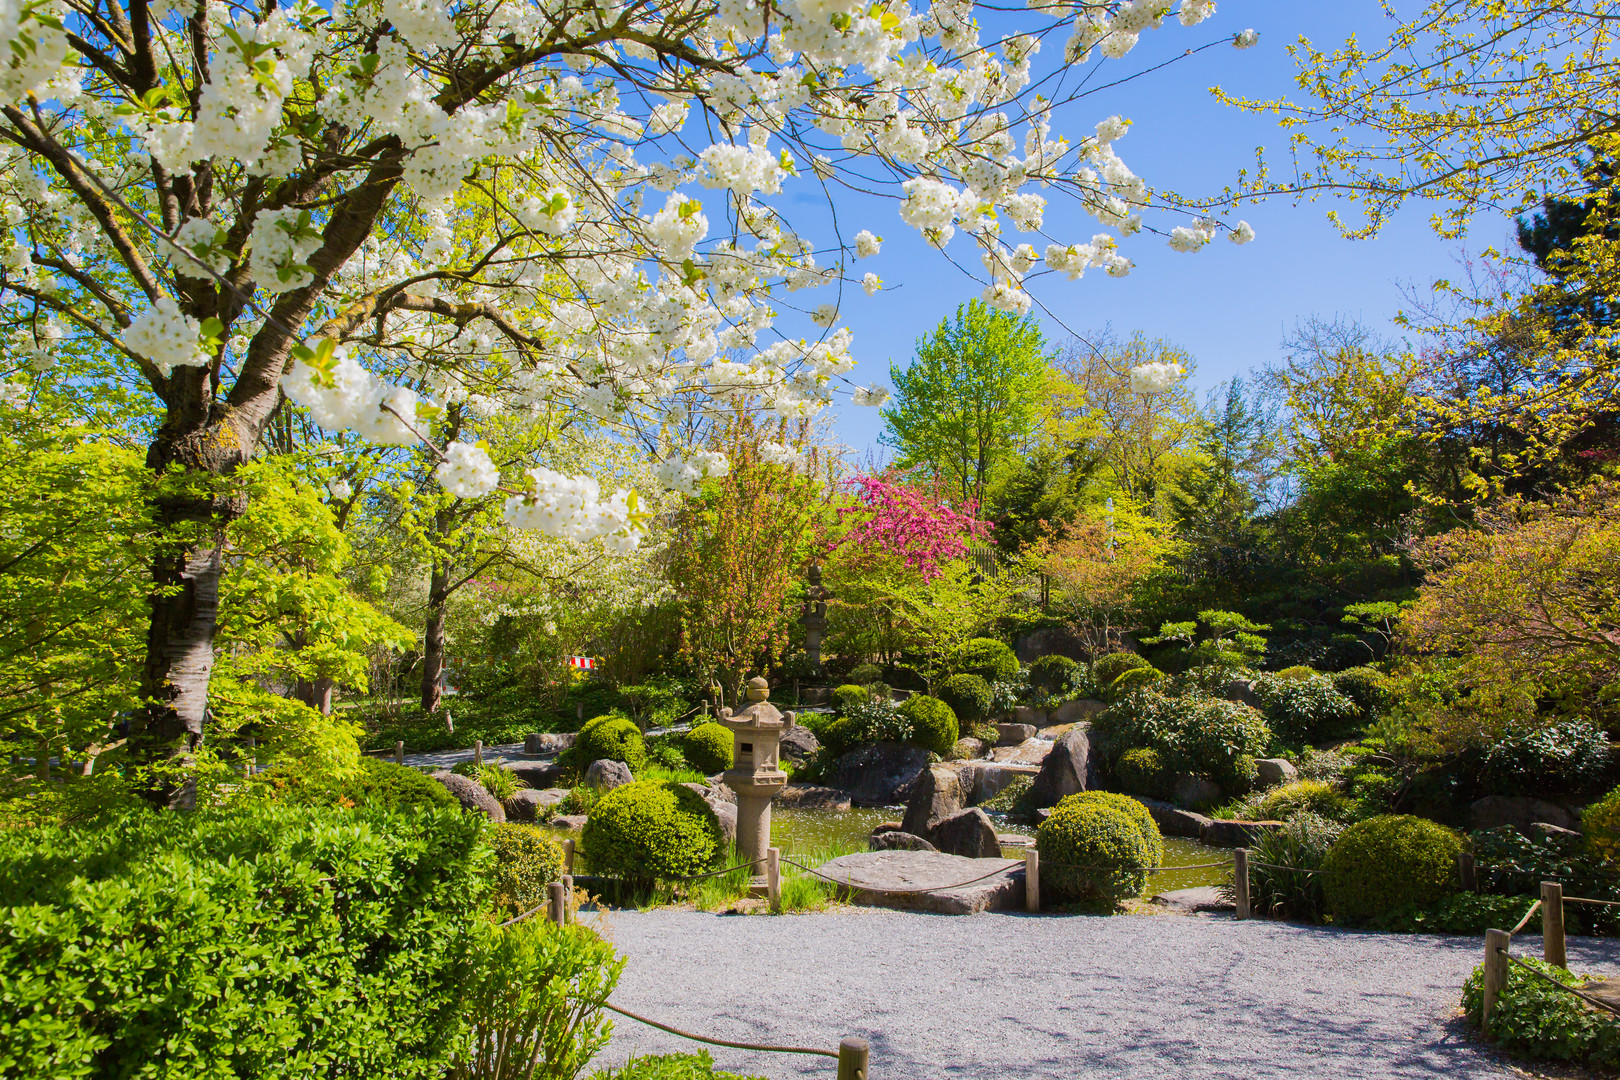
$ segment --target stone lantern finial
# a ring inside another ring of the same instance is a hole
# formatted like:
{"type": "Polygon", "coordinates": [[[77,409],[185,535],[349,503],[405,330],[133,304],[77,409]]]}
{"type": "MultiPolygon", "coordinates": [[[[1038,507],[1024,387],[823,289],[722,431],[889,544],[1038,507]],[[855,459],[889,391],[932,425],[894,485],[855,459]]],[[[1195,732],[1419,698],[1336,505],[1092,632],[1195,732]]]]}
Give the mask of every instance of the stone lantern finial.
{"type": "Polygon", "coordinates": [[[747,699],[751,702],[760,702],[769,700],[769,682],[763,676],[757,676],[747,682],[747,699]]]}

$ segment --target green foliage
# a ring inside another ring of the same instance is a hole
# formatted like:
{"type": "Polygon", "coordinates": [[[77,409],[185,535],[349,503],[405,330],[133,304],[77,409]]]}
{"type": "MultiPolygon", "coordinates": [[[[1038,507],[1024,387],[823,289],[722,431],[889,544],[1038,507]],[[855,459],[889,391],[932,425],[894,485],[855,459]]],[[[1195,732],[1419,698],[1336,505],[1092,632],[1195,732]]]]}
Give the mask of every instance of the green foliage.
{"type": "Polygon", "coordinates": [[[458,807],[456,800],[443,785],[417,770],[372,757],[360,757],[352,774],[336,778],[309,771],[296,762],[283,762],[254,775],[245,786],[248,793],[290,804],[309,806],[349,806],[373,810],[434,809],[458,807]]]}
{"type": "Polygon", "coordinates": [[[855,666],[851,671],[848,678],[849,683],[865,686],[883,681],[883,669],[877,665],[868,663],[855,666]]]}
{"type": "Polygon", "coordinates": [[[485,790],[498,801],[503,803],[519,790],[527,786],[516,774],[496,764],[465,761],[454,765],[451,771],[456,774],[470,777],[478,781],[485,790]]]}
{"type": "Polygon", "coordinates": [[[949,705],[941,699],[924,695],[913,695],[902,704],[899,711],[911,723],[912,729],[910,740],[914,744],[942,756],[950,752],[959,737],[958,721],[956,715],[949,705]]]}
{"type": "Polygon", "coordinates": [[[1038,658],[1029,667],[1029,683],[1050,695],[1056,695],[1073,689],[1081,677],[1082,666],[1068,657],[1059,655],[1049,655],[1038,658]]]}
{"type": "Polygon", "coordinates": [[[870,698],[850,708],[845,718],[849,726],[841,733],[854,739],[850,746],[878,742],[906,743],[912,741],[914,730],[910,715],[900,710],[891,700],[870,698]]]}
{"type": "Polygon", "coordinates": [[[563,855],[561,846],[548,830],[527,823],[501,822],[493,825],[490,837],[496,860],[494,889],[491,899],[493,910],[505,919],[529,912],[547,902],[549,883],[562,879],[563,855]]]}
{"type": "Polygon", "coordinates": [[[1173,775],[1165,766],[1159,751],[1150,747],[1136,747],[1125,752],[1115,765],[1115,777],[1126,792],[1156,799],[1168,799],[1172,784],[1173,775]]]}
{"type": "Polygon", "coordinates": [[[611,715],[603,715],[590,720],[580,731],[574,747],[581,774],[592,762],[605,759],[623,762],[634,772],[642,768],[646,759],[645,743],[637,725],[629,719],[611,715]]]}
{"type": "Polygon", "coordinates": [[[1003,790],[979,805],[988,813],[1023,813],[1027,801],[1027,797],[1033,786],[1033,777],[1026,775],[1019,775],[1014,777],[1003,790]]]}
{"type": "Polygon", "coordinates": [[[1371,918],[1409,904],[1428,907],[1455,889],[1456,859],[1466,846],[1461,835],[1431,821],[1407,815],[1384,815],[1362,821],[1348,827],[1334,846],[1324,865],[1324,897],[1336,920],[1345,925],[1361,925],[1371,918]]]}
{"type": "Polygon", "coordinates": [[[655,766],[672,770],[681,770],[692,768],[686,757],[684,736],[673,732],[668,732],[646,739],[646,743],[647,767],[655,766]]]}
{"type": "Polygon", "coordinates": [[[1124,899],[1140,895],[1147,881],[1147,867],[1155,865],[1150,846],[1136,820],[1123,807],[1108,802],[1072,798],[1063,800],[1038,828],[1036,845],[1042,860],[1042,884],[1053,896],[1111,906],[1124,899]]]}
{"type": "Polygon", "coordinates": [[[1548,722],[1528,721],[1509,725],[1504,729],[1480,732],[1467,743],[1458,763],[1459,772],[1478,793],[1542,795],[1551,792],[1578,792],[1591,789],[1606,777],[1610,758],[1609,736],[1600,725],[1584,718],[1565,718],[1548,722]]]}
{"type": "Polygon", "coordinates": [[[476,739],[489,746],[521,742],[528,733],[572,730],[572,723],[567,724],[547,707],[542,706],[531,692],[519,694],[500,692],[477,698],[462,696],[446,700],[439,713],[425,714],[418,703],[408,703],[396,709],[359,706],[349,714],[366,726],[363,748],[392,752],[396,741],[404,741],[408,752],[419,753],[472,747],[476,739]],[[446,714],[453,718],[454,732],[446,725],[446,714]]]}
{"type": "Polygon", "coordinates": [[[976,674],[987,683],[1010,680],[1018,674],[1020,667],[1015,654],[1010,646],[1000,640],[982,637],[966,640],[955,652],[951,658],[951,670],[957,674],[976,674]]]}
{"type": "MultiPolygon", "coordinates": [[[[1537,896],[1541,881],[1561,881],[1566,895],[1620,902],[1620,880],[1613,867],[1601,861],[1583,837],[1568,837],[1559,835],[1528,837],[1509,825],[1470,833],[1470,840],[1476,859],[1477,876],[1481,891],[1514,897],[1537,896]]],[[[1620,933],[1620,910],[1610,906],[1573,905],[1566,908],[1566,925],[1574,926],[1577,921],[1596,932],[1611,935],[1620,933]]]]}
{"type": "Polygon", "coordinates": [[[640,685],[623,686],[618,689],[618,700],[632,718],[645,727],[665,726],[673,723],[692,707],[688,697],[688,686],[672,678],[657,678],[640,685]]]}
{"type": "Polygon", "coordinates": [[[1348,799],[1328,783],[1316,780],[1301,779],[1291,783],[1280,785],[1258,794],[1258,798],[1254,800],[1254,812],[1257,816],[1256,820],[1287,820],[1301,813],[1309,813],[1330,819],[1338,819],[1348,810],[1348,799]]]}
{"type": "Polygon", "coordinates": [[[1101,693],[1108,693],[1116,680],[1129,670],[1150,668],[1151,664],[1143,657],[1134,653],[1121,651],[1102,655],[1094,660],[1091,667],[1092,681],[1101,693]]]}
{"type": "MultiPolygon", "coordinates": [[[[1490,1026],[1485,1032],[1501,1049],[1534,1059],[1579,1063],[1612,1072],[1620,1068],[1620,1017],[1591,1008],[1574,995],[1557,989],[1509,962],[1505,983],[1493,1008],[1490,1026]]],[[[1483,1012],[1483,967],[1476,967],[1464,984],[1462,1000],[1463,1009],[1473,1024],[1480,1025],[1483,1012]]],[[[1533,957],[1524,961],[1558,983],[1580,989],[1587,979],[1533,957]]]]}
{"type": "Polygon", "coordinates": [[[622,1068],[601,1070],[593,1074],[590,1080],[767,1080],[762,1077],[752,1077],[716,1069],[709,1051],[701,1049],[691,1054],[678,1053],[630,1058],[622,1068]]]}
{"type": "Polygon", "coordinates": [[[732,767],[734,756],[734,740],[732,732],[717,722],[708,722],[694,727],[687,733],[684,742],[685,757],[692,767],[705,774],[712,774],[732,767]]]}
{"type": "Polygon", "coordinates": [[[1343,670],[1331,676],[1334,688],[1353,702],[1361,711],[1363,722],[1371,721],[1383,709],[1392,685],[1388,677],[1374,668],[1362,666],[1343,670]]]}
{"type": "Polygon", "coordinates": [[[722,855],[723,834],[714,813],[701,796],[680,784],[663,781],[639,781],[610,790],[598,799],[585,825],[581,845],[594,873],[637,879],[686,877],[710,869],[722,855]]]}
{"type": "Polygon", "coordinates": [[[1471,892],[1460,892],[1443,898],[1430,906],[1406,905],[1375,917],[1369,921],[1368,928],[1382,932],[1473,935],[1483,935],[1487,929],[1511,928],[1524,916],[1532,901],[1524,897],[1482,895],[1471,892]]]}
{"type": "Polygon", "coordinates": [[[1582,813],[1582,832],[1589,848],[1596,857],[1611,867],[1620,862],[1620,787],[1616,787],[1602,798],[1586,807],[1582,813]]]}
{"type": "Polygon", "coordinates": [[[1163,677],[1161,672],[1151,666],[1128,669],[1120,674],[1107,689],[1103,696],[1105,701],[1116,701],[1126,695],[1144,688],[1163,677]]]}
{"type": "MultiPolygon", "coordinates": [[[[1290,818],[1280,830],[1264,830],[1252,843],[1250,869],[1251,903],[1257,912],[1273,917],[1322,922],[1325,904],[1321,874],[1307,871],[1321,871],[1332,847],[1343,831],[1343,825],[1305,811],[1290,818]]],[[[1230,880],[1222,888],[1228,896],[1235,895],[1230,880]]]]}
{"type": "Polygon", "coordinates": [[[835,708],[840,712],[847,713],[851,707],[870,700],[871,694],[864,686],[853,684],[843,684],[834,689],[832,696],[835,708]]]}
{"type": "Polygon", "coordinates": [[[1146,746],[1159,752],[1163,766],[1172,772],[1206,776],[1232,791],[1246,789],[1254,777],[1254,758],[1265,751],[1271,735],[1259,712],[1245,705],[1196,695],[1172,698],[1148,690],[1131,694],[1103,712],[1092,722],[1091,735],[1108,762],[1115,763],[1128,750],[1146,746]]]}
{"type": "Polygon", "coordinates": [[[1302,673],[1291,676],[1284,672],[1260,677],[1253,684],[1264,717],[1274,736],[1283,743],[1292,745],[1343,737],[1349,734],[1362,717],[1362,712],[1351,699],[1338,691],[1330,679],[1316,674],[1307,668],[1288,669],[1302,673]]]}
{"type": "Polygon", "coordinates": [[[1274,678],[1281,680],[1309,680],[1319,677],[1320,673],[1313,668],[1305,665],[1295,665],[1281,670],[1275,673],[1274,678]]]}
{"type": "Polygon", "coordinates": [[[1092,804],[1113,806],[1123,811],[1134,823],[1147,846],[1150,868],[1162,865],[1164,852],[1162,835],[1148,808],[1137,799],[1121,793],[1094,790],[1079,793],[1065,797],[1060,803],[1092,804]]]}
{"type": "Polygon", "coordinates": [[[561,816],[570,816],[589,815],[604,792],[600,789],[581,784],[572,787],[559,803],[556,812],[561,816]]]}
{"type": "Polygon", "coordinates": [[[338,1075],[439,1078],[462,1030],[462,996],[486,902],[489,858],[480,818],[445,811],[416,814],[314,809],[247,802],[228,812],[142,813],[83,826],[46,826],[0,833],[0,1022],[0,1073],[53,1077],[298,1077],[338,1075]]]}
{"type": "Polygon", "coordinates": [[[960,723],[971,725],[986,719],[992,704],[993,694],[990,685],[980,676],[973,674],[954,675],[940,683],[936,689],[936,696],[948,706],[960,723]]]}
{"type": "Polygon", "coordinates": [[[601,1004],[612,994],[625,963],[595,931],[577,924],[560,927],[539,916],[506,927],[489,929],[480,944],[474,977],[467,989],[466,1015],[471,1028],[465,1049],[458,1054],[447,1080],[573,1080],[608,1042],[613,1028],[601,1004]]]}
{"type": "Polygon", "coordinates": [[[1167,622],[1161,626],[1157,637],[1142,639],[1145,644],[1178,644],[1182,647],[1184,662],[1190,666],[1213,666],[1221,668],[1242,668],[1255,666],[1265,652],[1266,642],[1260,631],[1269,631],[1270,625],[1255,623],[1238,613],[1215,609],[1199,611],[1197,621],[1167,622]]]}

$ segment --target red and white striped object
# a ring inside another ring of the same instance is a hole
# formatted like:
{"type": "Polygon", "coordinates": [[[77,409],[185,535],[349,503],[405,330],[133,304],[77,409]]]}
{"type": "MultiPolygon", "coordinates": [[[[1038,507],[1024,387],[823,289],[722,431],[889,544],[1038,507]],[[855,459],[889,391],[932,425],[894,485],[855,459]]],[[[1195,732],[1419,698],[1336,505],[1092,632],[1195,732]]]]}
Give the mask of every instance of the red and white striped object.
{"type": "Polygon", "coordinates": [[[583,656],[574,656],[570,658],[570,665],[575,668],[590,670],[594,669],[596,661],[592,658],[583,656]]]}

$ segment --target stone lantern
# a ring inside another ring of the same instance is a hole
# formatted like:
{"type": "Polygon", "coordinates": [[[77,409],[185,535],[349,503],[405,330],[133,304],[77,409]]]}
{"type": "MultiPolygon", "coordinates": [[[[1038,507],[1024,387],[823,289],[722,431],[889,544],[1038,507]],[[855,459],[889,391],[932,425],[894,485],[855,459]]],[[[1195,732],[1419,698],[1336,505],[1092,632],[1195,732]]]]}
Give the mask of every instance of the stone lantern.
{"type": "Polygon", "coordinates": [[[781,733],[793,725],[795,714],[781,712],[768,702],[769,686],[765,678],[757,677],[749,681],[747,691],[748,705],[737,712],[725,708],[720,711],[719,722],[731,730],[734,738],[734,765],[722,775],[722,781],[736,793],[738,800],[736,847],[740,855],[751,862],[762,872],[770,844],[771,802],[785,785],[788,775],[778,767],[781,733]]]}

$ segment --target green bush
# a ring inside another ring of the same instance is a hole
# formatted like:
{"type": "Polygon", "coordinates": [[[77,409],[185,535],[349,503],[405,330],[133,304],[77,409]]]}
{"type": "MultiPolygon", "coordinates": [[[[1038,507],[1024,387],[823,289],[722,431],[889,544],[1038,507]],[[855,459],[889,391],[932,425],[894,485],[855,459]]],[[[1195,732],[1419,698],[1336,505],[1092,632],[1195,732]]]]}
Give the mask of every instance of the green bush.
{"type": "Polygon", "coordinates": [[[1151,665],[1127,670],[1118,676],[1102,695],[1102,700],[1115,701],[1127,694],[1137,691],[1162,678],[1164,674],[1151,665]]]}
{"type": "Polygon", "coordinates": [[[1307,665],[1296,665],[1282,669],[1271,677],[1287,681],[1298,681],[1315,679],[1321,677],[1317,670],[1307,665]]]}
{"type": "MultiPolygon", "coordinates": [[[[1482,935],[1489,929],[1498,929],[1515,926],[1531,904],[1525,896],[1494,896],[1468,892],[1460,892],[1446,897],[1429,906],[1406,905],[1368,920],[1369,928],[1383,932],[1435,934],[1482,935]]],[[[1566,931],[1574,928],[1566,924],[1566,931]]]]}
{"type": "Polygon", "coordinates": [[[1147,881],[1147,867],[1155,865],[1148,842],[1136,820],[1121,806],[1096,800],[1064,799],[1038,828],[1036,846],[1042,861],[1041,873],[1043,888],[1055,897],[1112,906],[1124,899],[1140,895],[1147,881]]]}
{"type": "Polygon", "coordinates": [[[734,740],[732,732],[719,723],[711,721],[693,727],[684,738],[684,752],[686,761],[694,768],[707,775],[723,771],[732,767],[734,756],[734,740]]]}
{"type": "Polygon", "coordinates": [[[642,685],[620,687],[617,692],[619,703],[631,717],[646,726],[661,726],[672,724],[692,707],[689,697],[689,687],[675,679],[660,676],[642,685]]]}
{"type": "Polygon", "coordinates": [[[1124,752],[1115,766],[1115,777],[1126,792],[1156,799],[1168,799],[1174,776],[1164,765],[1160,753],[1151,747],[1138,747],[1124,752]]]}
{"type": "Polygon", "coordinates": [[[629,1059],[622,1068],[601,1070],[592,1075],[591,1080],[767,1080],[762,1077],[750,1077],[717,1069],[709,1052],[701,1049],[693,1054],[675,1053],[629,1059]]]}
{"type": "Polygon", "coordinates": [[[1058,694],[1071,689],[1080,678],[1081,666],[1070,658],[1059,655],[1049,655],[1037,659],[1029,667],[1029,681],[1031,685],[1050,694],[1058,694]]]}
{"type": "Polygon", "coordinates": [[[863,686],[883,681],[883,669],[878,665],[867,663],[858,665],[851,670],[848,679],[849,683],[863,686]]]}
{"type": "Polygon", "coordinates": [[[1591,789],[1606,777],[1611,753],[1608,737],[1602,726],[1585,718],[1568,718],[1545,722],[1520,723],[1481,734],[1465,749],[1458,763],[1458,770],[1475,792],[1508,795],[1543,795],[1550,792],[1578,792],[1591,789]]]}
{"type": "Polygon", "coordinates": [[[478,781],[493,798],[503,803],[518,791],[527,785],[512,772],[498,765],[487,763],[482,764],[471,761],[460,762],[451,769],[453,773],[469,777],[478,781]]]}
{"type": "Polygon", "coordinates": [[[1171,772],[1206,776],[1232,791],[1246,790],[1254,778],[1254,758],[1265,751],[1271,734],[1259,712],[1245,705],[1202,696],[1168,697],[1149,690],[1136,692],[1113,704],[1092,722],[1091,736],[1104,758],[1117,768],[1118,759],[1128,750],[1145,747],[1158,751],[1163,766],[1171,772]]]}
{"type": "Polygon", "coordinates": [[[1388,677],[1372,667],[1362,666],[1343,670],[1331,676],[1334,687],[1353,702],[1362,713],[1362,718],[1370,723],[1384,707],[1389,696],[1391,683],[1388,677]]]}
{"type": "Polygon", "coordinates": [[[1065,803],[1111,805],[1121,810],[1131,818],[1147,846],[1150,860],[1149,866],[1155,868],[1162,865],[1164,850],[1162,834],[1148,809],[1137,799],[1121,793],[1094,790],[1079,793],[1065,797],[1059,804],[1065,803]]]}
{"type": "MultiPolygon", "coordinates": [[[[1501,1049],[1534,1059],[1575,1062],[1612,1073],[1620,1068],[1620,1018],[1590,1007],[1574,995],[1558,989],[1509,962],[1505,983],[1493,1008],[1490,1026],[1485,1032],[1501,1049]]],[[[1477,966],[1465,983],[1461,1002],[1470,1022],[1481,1025],[1483,1003],[1483,969],[1477,966]]],[[[1524,961],[1562,985],[1583,988],[1587,979],[1531,956],[1524,961]]]]}
{"type": "Polygon", "coordinates": [[[952,658],[951,670],[957,674],[975,674],[989,683],[1011,680],[1018,674],[1020,666],[1013,650],[1004,642],[990,638],[973,638],[958,647],[952,658]]]}
{"type": "MultiPolygon", "coordinates": [[[[1321,870],[1332,847],[1345,828],[1337,822],[1307,812],[1293,816],[1281,829],[1261,831],[1251,846],[1250,879],[1251,902],[1255,911],[1269,917],[1322,922],[1325,907],[1322,880],[1321,870]]],[[[1221,889],[1228,900],[1235,899],[1235,890],[1229,877],[1221,889]]]]}
{"type": "Polygon", "coordinates": [[[306,769],[294,763],[279,764],[254,776],[247,785],[250,792],[288,804],[310,806],[347,806],[376,810],[433,809],[457,807],[457,802],[445,787],[418,770],[371,757],[361,757],[356,774],[335,786],[314,780],[306,769]]]}
{"type": "Polygon", "coordinates": [[[817,733],[822,749],[831,757],[836,758],[860,745],[861,729],[854,719],[844,716],[837,719],[817,733]]]}
{"type": "Polygon", "coordinates": [[[959,737],[958,719],[949,705],[941,699],[924,695],[913,695],[902,704],[899,711],[911,722],[912,729],[911,740],[913,744],[942,756],[950,752],[959,737]]]}
{"type": "Polygon", "coordinates": [[[144,813],[84,826],[43,825],[0,835],[0,1073],[57,1078],[386,1076],[439,1080],[462,1027],[462,988],[487,906],[489,860],[482,818],[444,811],[409,814],[295,807],[248,801],[229,811],[144,813]]]}
{"type": "Polygon", "coordinates": [[[958,674],[944,680],[936,689],[937,698],[947,704],[961,724],[973,725],[985,719],[992,703],[992,689],[982,677],[975,674],[958,674]]]}
{"type": "Polygon", "coordinates": [[[864,686],[853,684],[845,684],[836,688],[833,692],[833,698],[836,710],[847,713],[851,707],[870,700],[871,694],[864,686]]]}
{"type": "Polygon", "coordinates": [[[1303,779],[1272,788],[1260,795],[1253,810],[1259,820],[1286,820],[1304,811],[1328,818],[1339,818],[1348,810],[1348,800],[1330,784],[1322,781],[1303,779]]]}
{"type": "Polygon", "coordinates": [[[1382,815],[1349,826],[1324,861],[1324,895],[1329,909],[1340,924],[1356,925],[1405,905],[1431,906],[1454,889],[1457,856],[1466,848],[1463,838],[1453,831],[1426,819],[1405,815],[1382,815]]]}
{"type": "Polygon", "coordinates": [[[1362,710],[1348,697],[1337,690],[1330,679],[1317,675],[1308,668],[1295,668],[1278,674],[1262,676],[1253,683],[1263,716],[1275,737],[1285,743],[1293,745],[1348,736],[1363,718],[1362,710]],[[1303,671],[1303,675],[1288,678],[1287,671],[1303,671]]]}
{"type": "Polygon", "coordinates": [[[609,714],[593,718],[580,731],[574,747],[577,766],[581,774],[596,760],[615,760],[626,764],[633,773],[643,768],[646,762],[645,742],[637,725],[629,719],[609,714]]]}
{"type": "Polygon", "coordinates": [[[1146,659],[1137,654],[1129,652],[1116,652],[1102,655],[1093,661],[1091,669],[1092,680],[1099,693],[1106,695],[1116,680],[1127,671],[1152,667],[1146,659]]]}
{"type": "Polygon", "coordinates": [[[850,708],[846,716],[856,740],[856,745],[877,742],[909,743],[913,736],[913,728],[909,716],[901,711],[892,700],[885,698],[869,698],[850,708]]]}
{"type": "Polygon", "coordinates": [[[695,767],[690,764],[684,749],[684,736],[669,731],[660,735],[645,739],[647,764],[677,771],[695,767]]]}
{"type": "Polygon", "coordinates": [[[637,879],[686,877],[711,869],[722,854],[723,835],[713,811],[699,794],[686,787],[669,781],[638,781],[610,790],[597,801],[584,827],[581,843],[593,873],[637,879]]]}
{"type": "Polygon", "coordinates": [[[506,822],[494,824],[490,837],[495,854],[495,884],[491,902],[494,909],[505,917],[512,917],[533,910],[546,902],[549,883],[562,879],[563,855],[561,846],[548,830],[524,823],[506,822]]]}
{"type": "Polygon", "coordinates": [[[595,931],[577,924],[559,927],[540,916],[507,927],[490,929],[481,942],[474,976],[467,989],[468,1041],[446,1080],[573,1080],[609,1041],[612,1029],[601,1005],[614,989],[625,963],[595,931]]]}

